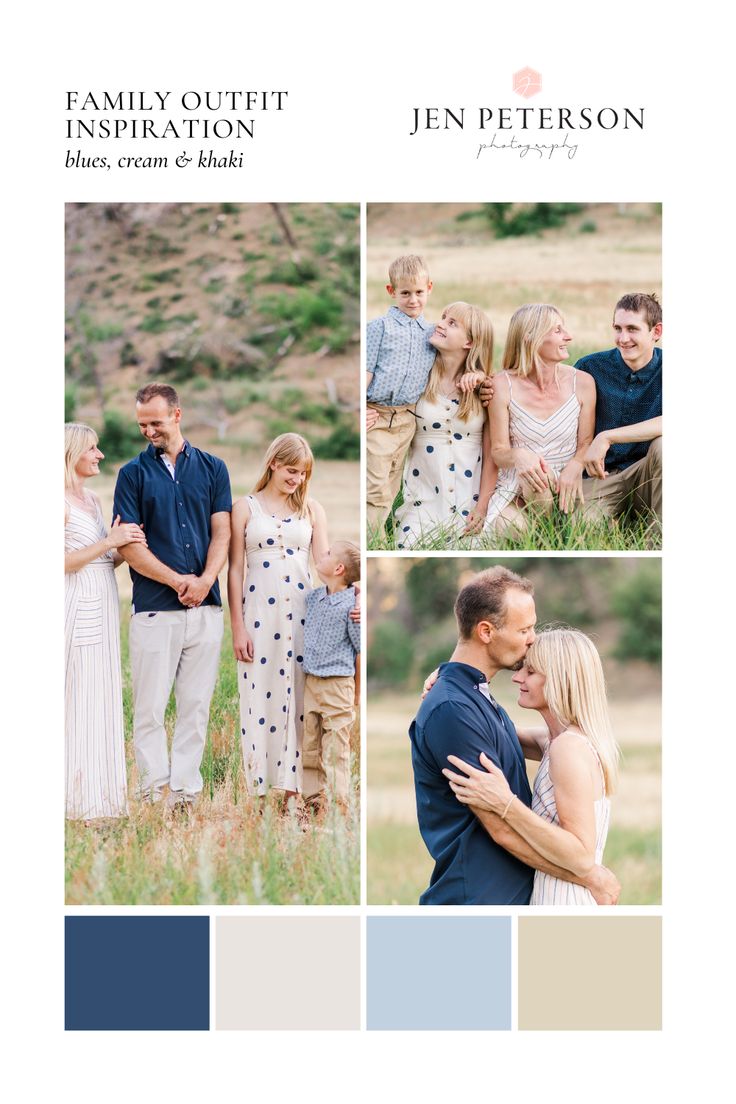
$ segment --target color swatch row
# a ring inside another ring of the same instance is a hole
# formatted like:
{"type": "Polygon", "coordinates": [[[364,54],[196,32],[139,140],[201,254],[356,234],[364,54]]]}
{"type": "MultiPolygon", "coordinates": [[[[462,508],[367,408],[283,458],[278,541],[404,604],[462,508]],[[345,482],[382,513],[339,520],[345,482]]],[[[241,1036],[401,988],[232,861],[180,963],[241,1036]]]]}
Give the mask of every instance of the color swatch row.
{"type": "MultiPolygon", "coordinates": [[[[66,916],[65,921],[65,1027],[71,1030],[361,1030],[361,927],[359,917],[278,917],[66,916]],[[210,939],[214,933],[214,988],[210,976],[210,939]]],[[[661,920],[660,916],[578,917],[432,916],[368,916],[366,924],[366,1028],[373,1030],[661,1030],[661,920]]]]}

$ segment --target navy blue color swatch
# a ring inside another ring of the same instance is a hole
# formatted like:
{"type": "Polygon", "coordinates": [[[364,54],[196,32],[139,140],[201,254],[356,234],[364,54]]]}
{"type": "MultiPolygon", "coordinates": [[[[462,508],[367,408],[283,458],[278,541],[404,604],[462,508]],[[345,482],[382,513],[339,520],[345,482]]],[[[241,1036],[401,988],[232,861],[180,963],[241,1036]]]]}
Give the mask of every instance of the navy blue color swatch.
{"type": "Polygon", "coordinates": [[[65,921],[65,1030],[209,1030],[209,917],[67,916],[65,921]]]}

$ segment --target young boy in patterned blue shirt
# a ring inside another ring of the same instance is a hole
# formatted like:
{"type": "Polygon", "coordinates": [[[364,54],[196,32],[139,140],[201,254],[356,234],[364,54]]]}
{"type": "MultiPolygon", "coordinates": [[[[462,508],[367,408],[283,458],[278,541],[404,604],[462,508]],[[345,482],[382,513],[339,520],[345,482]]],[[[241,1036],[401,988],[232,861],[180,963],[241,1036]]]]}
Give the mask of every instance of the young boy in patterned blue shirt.
{"type": "Polygon", "coordinates": [[[387,314],[368,323],[366,345],[367,394],[368,409],[366,446],[367,456],[367,519],[369,530],[380,535],[399,489],[406,454],[415,430],[414,407],[425,388],[437,352],[429,341],[435,328],[422,315],[433,286],[424,260],[418,255],[404,255],[394,260],[389,267],[389,282],[385,287],[394,302],[387,314]]]}
{"type": "Polygon", "coordinates": [[[303,760],[303,795],[306,806],[321,815],[325,810],[327,801],[333,798],[342,812],[347,810],[350,787],[350,738],[353,726],[356,697],[356,657],[360,651],[360,626],[348,617],[356,602],[355,582],[360,579],[360,549],[352,542],[338,541],[316,561],[316,569],[324,584],[307,594],[305,618],[303,668],[305,672],[303,760]]]}

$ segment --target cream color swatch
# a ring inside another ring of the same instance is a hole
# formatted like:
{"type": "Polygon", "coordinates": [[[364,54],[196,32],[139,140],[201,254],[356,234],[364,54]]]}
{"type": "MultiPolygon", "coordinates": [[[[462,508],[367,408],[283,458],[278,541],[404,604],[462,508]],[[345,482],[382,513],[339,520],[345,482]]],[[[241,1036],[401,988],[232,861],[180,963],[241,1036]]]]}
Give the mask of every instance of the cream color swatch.
{"type": "Polygon", "coordinates": [[[217,917],[215,954],[216,966],[215,1026],[217,1030],[360,1030],[360,919],[351,917],[241,917],[217,917]]]}

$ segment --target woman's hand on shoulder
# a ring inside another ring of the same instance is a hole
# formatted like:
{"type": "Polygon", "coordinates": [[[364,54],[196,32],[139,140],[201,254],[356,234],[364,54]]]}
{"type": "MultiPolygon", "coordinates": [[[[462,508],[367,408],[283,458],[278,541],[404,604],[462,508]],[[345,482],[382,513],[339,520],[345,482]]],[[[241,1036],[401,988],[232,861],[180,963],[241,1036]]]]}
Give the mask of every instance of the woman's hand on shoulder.
{"type": "Polygon", "coordinates": [[[483,377],[480,382],[479,397],[483,406],[488,407],[494,396],[496,390],[493,376],[482,373],[483,377]]]}
{"type": "MultiPolygon", "coordinates": [[[[467,393],[475,390],[488,378],[484,372],[480,371],[469,371],[463,373],[458,380],[457,384],[458,388],[461,393],[467,393]]],[[[491,388],[491,397],[493,392],[491,388]]]]}

